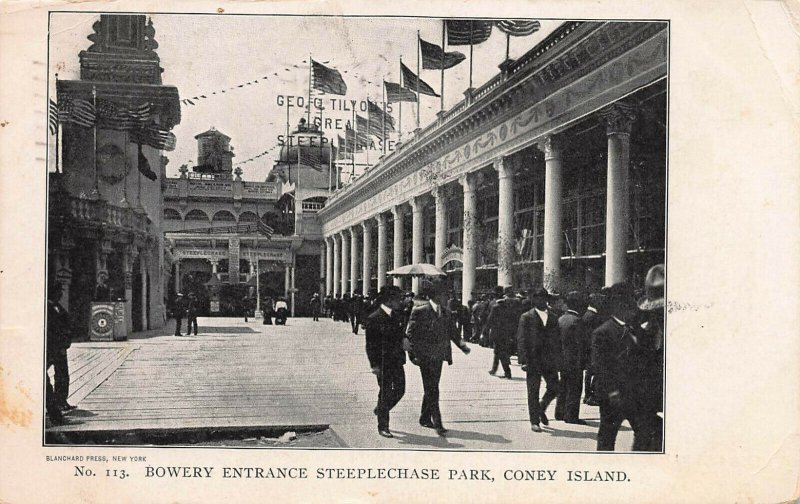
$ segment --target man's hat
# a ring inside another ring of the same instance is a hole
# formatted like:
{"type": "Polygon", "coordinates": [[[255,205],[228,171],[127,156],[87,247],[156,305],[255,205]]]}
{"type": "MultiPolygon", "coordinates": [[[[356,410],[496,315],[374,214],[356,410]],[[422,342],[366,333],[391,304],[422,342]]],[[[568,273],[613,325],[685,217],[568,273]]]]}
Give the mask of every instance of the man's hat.
{"type": "Polygon", "coordinates": [[[549,299],[553,296],[548,292],[546,288],[542,287],[533,290],[531,293],[530,297],[533,298],[538,298],[549,299]]]}
{"type": "Polygon", "coordinates": [[[588,304],[593,307],[597,309],[603,309],[606,299],[604,295],[600,293],[593,293],[589,295],[589,299],[588,304]]]}
{"type": "Polygon", "coordinates": [[[494,293],[496,297],[502,297],[504,293],[504,288],[501,286],[496,286],[494,289],[494,293]]]}
{"type": "Polygon", "coordinates": [[[645,292],[645,296],[638,300],[638,308],[643,311],[652,311],[665,308],[664,307],[665,268],[663,264],[659,264],[650,268],[646,276],[644,284],[645,292]]]}
{"type": "Polygon", "coordinates": [[[382,302],[393,297],[398,298],[403,296],[403,291],[399,287],[392,285],[384,285],[380,290],[376,298],[382,302]]]}
{"type": "Polygon", "coordinates": [[[505,287],[503,291],[503,294],[507,296],[512,297],[514,296],[514,291],[513,287],[509,286],[507,287],[505,287]]]}
{"type": "Polygon", "coordinates": [[[568,308],[577,310],[579,308],[584,304],[584,298],[582,294],[578,291],[571,291],[566,294],[564,299],[566,304],[568,308]]]}

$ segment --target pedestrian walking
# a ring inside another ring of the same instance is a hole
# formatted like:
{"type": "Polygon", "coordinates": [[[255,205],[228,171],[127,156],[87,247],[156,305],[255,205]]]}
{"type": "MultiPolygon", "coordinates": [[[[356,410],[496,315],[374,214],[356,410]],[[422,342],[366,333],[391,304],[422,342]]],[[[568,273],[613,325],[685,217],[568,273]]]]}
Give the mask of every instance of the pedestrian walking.
{"type": "Polygon", "coordinates": [[[366,351],[371,371],[377,378],[379,389],[378,400],[374,412],[377,417],[379,435],[389,438],[394,437],[389,429],[390,412],[405,395],[405,379],[404,366],[406,359],[403,343],[405,337],[402,312],[400,312],[402,291],[396,286],[384,286],[378,295],[376,303],[378,307],[367,316],[365,321],[366,351]]]}
{"type": "Polygon", "coordinates": [[[272,325],[272,321],[274,314],[274,303],[272,297],[266,296],[262,304],[262,314],[263,316],[262,325],[272,325]]]}
{"type": "Polygon", "coordinates": [[[591,364],[591,335],[606,319],[604,308],[605,297],[599,293],[594,293],[589,296],[588,305],[582,319],[587,340],[585,345],[586,351],[585,363],[584,396],[583,402],[588,405],[593,406],[598,406],[599,404],[595,396],[595,378],[596,374],[591,364]]]}
{"type": "Polygon", "coordinates": [[[192,292],[187,297],[186,305],[187,327],[187,335],[193,333],[196,337],[198,334],[198,326],[197,319],[199,308],[197,296],[192,292]]]}
{"type": "Polygon", "coordinates": [[[516,331],[518,326],[519,314],[516,309],[513,288],[501,289],[505,294],[491,304],[484,331],[487,336],[487,340],[494,348],[492,365],[489,374],[494,376],[501,364],[504,373],[503,378],[512,379],[510,363],[510,357],[516,342],[516,331]]]}
{"type": "Polygon", "coordinates": [[[652,440],[653,426],[649,423],[653,420],[642,407],[641,389],[642,347],[637,343],[642,334],[637,334],[636,316],[637,306],[634,300],[633,290],[626,283],[617,283],[606,289],[609,318],[592,333],[592,364],[597,373],[597,391],[600,409],[600,424],[597,436],[597,451],[614,451],[617,434],[622,423],[627,420],[634,432],[633,451],[646,451],[652,440]]]}
{"type": "Polygon", "coordinates": [[[359,326],[361,325],[364,300],[361,294],[355,293],[350,300],[349,315],[352,333],[358,335],[359,326]]]}
{"type": "Polygon", "coordinates": [[[422,426],[435,429],[440,436],[444,436],[448,431],[443,425],[439,402],[439,384],[444,361],[452,365],[451,342],[455,343],[466,355],[471,350],[458,333],[453,315],[444,306],[442,296],[444,290],[441,281],[420,280],[420,294],[415,299],[406,330],[408,338],[407,349],[412,357],[412,362],[419,366],[423,384],[424,393],[419,421],[422,426]]]}
{"type": "Polygon", "coordinates": [[[531,298],[532,309],[524,313],[520,318],[517,332],[518,360],[526,374],[529,417],[532,431],[541,432],[540,422],[544,425],[550,424],[546,414],[547,406],[557,397],[559,385],[558,374],[561,348],[556,315],[548,309],[548,301],[551,296],[544,287],[533,291],[531,298]],[[546,383],[546,391],[540,402],[539,393],[542,377],[546,383]]]}
{"type": "Polygon", "coordinates": [[[46,384],[46,393],[45,397],[47,413],[49,419],[53,425],[60,425],[64,423],[63,412],[72,410],[76,407],[68,403],[70,377],[67,350],[71,346],[72,336],[71,322],[68,311],[59,303],[63,293],[61,283],[53,282],[48,288],[45,380],[46,384]],[[54,372],[53,383],[51,384],[48,372],[52,365],[54,372]]]}
{"type": "MultiPolygon", "coordinates": [[[[176,322],[175,332],[174,336],[182,336],[181,331],[182,320],[186,314],[186,301],[184,297],[183,293],[177,293],[175,300],[173,304],[173,316],[176,322]]],[[[188,320],[187,325],[188,327],[188,320]]]]}
{"type": "Polygon", "coordinates": [[[320,298],[318,293],[314,293],[309,303],[310,310],[312,315],[312,321],[319,321],[319,317],[321,309],[321,303],[320,298]]]}
{"type": "Polygon", "coordinates": [[[661,451],[663,447],[663,420],[659,414],[663,412],[663,396],[664,378],[663,374],[664,356],[664,299],[665,269],[663,263],[649,269],[645,279],[645,296],[638,301],[638,307],[644,320],[640,326],[640,337],[638,343],[641,352],[640,367],[637,374],[639,381],[637,388],[640,400],[640,409],[645,428],[649,429],[649,443],[643,443],[643,451],[661,451]]]}
{"type": "Polygon", "coordinates": [[[561,369],[559,382],[561,387],[557,401],[557,411],[556,418],[563,415],[563,419],[566,423],[583,425],[587,423],[579,418],[580,405],[586,350],[587,337],[580,312],[583,308],[583,300],[579,292],[573,291],[568,293],[565,299],[567,310],[558,320],[558,324],[562,350],[561,369]],[[558,415],[560,409],[562,415],[558,415]]]}

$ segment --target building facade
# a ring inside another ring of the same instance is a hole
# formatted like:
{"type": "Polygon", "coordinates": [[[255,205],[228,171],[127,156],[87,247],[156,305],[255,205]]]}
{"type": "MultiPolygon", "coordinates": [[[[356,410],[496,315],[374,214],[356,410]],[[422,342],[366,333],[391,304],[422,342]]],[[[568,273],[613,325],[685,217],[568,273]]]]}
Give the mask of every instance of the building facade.
{"type": "Polygon", "coordinates": [[[518,59],[501,63],[499,74],[479,88],[467,90],[463,99],[357,180],[334,193],[319,213],[325,242],[325,289],[328,294],[367,292],[391,281],[403,286],[404,279],[387,279],[387,271],[405,264],[427,262],[442,267],[464,303],[496,285],[525,289],[543,285],[552,291],[598,288],[621,281],[639,283],[651,265],[664,262],[667,130],[668,23],[656,22],[574,22],[567,22],[518,59]]]}
{"type": "MultiPolygon", "coordinates": [[[[167,289],[169,300],[179,292],[192,292],[198,297],[201,313],[208,315],[242,315],[245,302],[259,306],[266,299],[286,298],[293,316],[308,315],[308,303],[313,293],[322,291],[320,282],[322,250],[321,228],[316,213],[329,195],[329,160],[324,150],[309,155],[303,144],[283,146],[266,182],[243,181],[241,168],[233,168],[229,137],[213,128],[196,136],[198,143],[198,158],[196,167],[181,166],[179,178],[169,178],[165,180],[163,218],[165,235],[172,260],[171,282],[167,289]],[[257,230],[259,219],[274,231],[269,238],[257,230]]],[[[291,138],[322,136],[318,129],[298,127],[291,138]]]]}
{"type": "Polygon", "coordinates": [[[158,148],[133,143],[130,117],[119,114],[120,110],[139,110],[149,125],[168,131],[181,120],[178,91],[174,86],[163,85],[154,27],[143,15],[101,15],[93,25],[90,48],[80,52],[80,79],[57,81],[57,98],[60,119],[55,169],[49,173],[48,279],[60,283],[63,291],[62,304],[71,312],[77,338],[85,338],[92,330],[107,331],[108,320],[93,315],[92,303],[100,298],[105,301],[118,301],[115,324],[124,326],[124,334],[162,327],[166,316],[164,284],[169,267],[164,254],[161,183],[165,176],[166,159],[158,148]],[[82,117],[76,113],[79,104],[85,104],[82,117]],[[144,177],[141,172],[149,172],[155,180],[144,177]]]}

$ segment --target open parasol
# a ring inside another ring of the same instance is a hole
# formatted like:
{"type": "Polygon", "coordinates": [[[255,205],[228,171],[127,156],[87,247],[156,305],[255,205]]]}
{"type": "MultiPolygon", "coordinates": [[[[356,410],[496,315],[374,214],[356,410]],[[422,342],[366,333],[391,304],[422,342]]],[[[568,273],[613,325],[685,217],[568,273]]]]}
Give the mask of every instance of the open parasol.
{"type": "Polygon", "coordinates": [[[434,265],[426,263],[419,263],[402,266],[387,272],[388,275],[399,276],[447,276],[443,270],[434,265]]]}

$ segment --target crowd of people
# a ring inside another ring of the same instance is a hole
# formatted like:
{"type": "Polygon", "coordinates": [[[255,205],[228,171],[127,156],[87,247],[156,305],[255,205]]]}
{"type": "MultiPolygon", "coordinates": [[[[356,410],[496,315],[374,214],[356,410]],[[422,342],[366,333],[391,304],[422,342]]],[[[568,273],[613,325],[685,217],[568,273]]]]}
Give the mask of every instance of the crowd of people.
{"type": "Polygon", "coordinates": [[[493,348],[493,360],[489,373],[509,380],[512,376],[511,359],[514,355],[526,376],[528,408],[531,431],[539,432],[549,424],[548,407],[555,400],[554,419],[570,424],[587,425],[580,417],[580,403],[599,408],[600,420],[597,436],[597,451],[613,451],[620,425],[627,420],[634,433],[633,451],[662,451],[663,437],[664,280],[664,265],[657,265],[649,270],[640,297],[630,284],[619,283],[590,294],[575,291],[558,296],[541,288],[526,293],[500,287],[464,307],[453,293],[448,297],[441,281],[422,281],[418,296],[412,297],[392,285],[366,297],[345,295],[340,298],[327,297],[323,303],[326,314],[336,320],[350,322],[355,333],[362,322],[366,329],[366,349],[371,370],[378,378],[379,396],[374,412],[378,419],[378,431],[381,436],[392,437],[389,427],[389,413],[404,395],[406,358],[419,367],[423,383],[424,395],[419,422],[443,435],[447,432],[442,423],[438,387],[443,362],[452,363],[451,342],[468,354],[467,341],[493,348]],[[544,394],[539,396],[543,380],[546,388],[544,394]]]}

